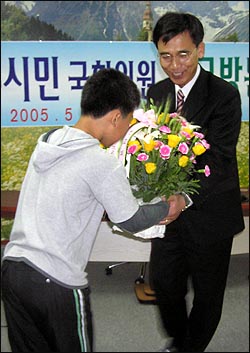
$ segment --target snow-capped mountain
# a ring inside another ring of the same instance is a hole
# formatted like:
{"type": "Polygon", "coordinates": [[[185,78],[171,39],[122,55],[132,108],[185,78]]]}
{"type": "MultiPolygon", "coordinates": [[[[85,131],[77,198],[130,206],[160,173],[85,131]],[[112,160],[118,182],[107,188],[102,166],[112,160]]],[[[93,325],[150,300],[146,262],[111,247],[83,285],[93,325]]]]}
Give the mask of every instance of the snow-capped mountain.
{"type": "MultiPolygon", "coordinates": [[[[142,28],[143,15],[148,1],[39,1],[5,1],[5,4],[14,5],[21,8],[28,16],[32,16],[39,17],[40,20],[51,24],[58,30],[65,32],[76,40],[121,40],[130,41],[137,40],[138,34],[142,28]]],[[[249,42],[249,3],[246,1],[150,1],[151,8],[153,16],[153,24],[157,21],[159,17],[167,11],[180,11],[192,13],[198,17],[203,23],[205,32],[205,41],[217,41],[232,34],[237,34],[238,41],[249,42]]]]}

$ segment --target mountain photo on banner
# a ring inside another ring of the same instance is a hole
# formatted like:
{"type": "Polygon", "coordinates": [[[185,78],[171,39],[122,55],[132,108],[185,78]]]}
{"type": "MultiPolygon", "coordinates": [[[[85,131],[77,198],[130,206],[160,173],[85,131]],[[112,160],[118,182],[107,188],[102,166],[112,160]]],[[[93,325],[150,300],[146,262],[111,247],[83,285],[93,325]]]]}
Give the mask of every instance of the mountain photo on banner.
{"type": "Polygon", "coordinates": [[[166,11],[179,11],[192,13],[202,21],[205,31],[205,35],[204,40],[208,42],[220,41],[249,42],[249,1],[185,1],[187,2],[176,1],[88,1],[1,1],[1,8],[2,30],[1,36],[2,40],[64,40],[93,41],[135,41],[140,40],[140,34],[143,24],[143,17],[147,6],[150,6],[153,21],[152,26],[166,11]],[[57,31],[58,39],[55,39],[53,31],[57,31]],[[26,30],[33,24],[33,31],[26,30]],[[11,38],[11,30],[15,32],[11,38]],[[20,38],[25,30],[25,36],[20,38]],[[45,24],[49,25],[50,27],[45,28],[45,24]],[[22,12],[17,14],[17,9],[22,12]],[[33,23],[28,22],[29,18],[33,23]],[[10,38],[3,38],[8,35],[10,38]],[[36,34],[37,38],[33,38],[36,34]],[[36,30],[39,26],[39,31],[36,30]]]}

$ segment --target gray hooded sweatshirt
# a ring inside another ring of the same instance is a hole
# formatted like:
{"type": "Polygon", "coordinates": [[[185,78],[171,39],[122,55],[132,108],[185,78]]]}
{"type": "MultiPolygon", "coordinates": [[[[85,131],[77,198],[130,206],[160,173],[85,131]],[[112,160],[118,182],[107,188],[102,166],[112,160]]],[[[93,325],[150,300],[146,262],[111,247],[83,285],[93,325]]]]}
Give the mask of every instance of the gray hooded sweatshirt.
{"type": "MultiPolygon", "coordinates": [[[[135,215],[139,209],[138,202],[134,197],[127,179],[125,169],[115,157],[100,147],[100,142],[88,134],[78,129],[66,126],[52,133],[47,142],[43,142],[43,134],[39,139],[36,147],[31,157],[21,190],[9,243],[6,245],[3,260],[8,259],[16,261],[24,261],[59,284],[71,288],[82,288],[88,284],[85,269],[105,210],[113,223],[121,224],[135,215]]],[[[166,213],[166,206],[163,211],[166,213]]]]}

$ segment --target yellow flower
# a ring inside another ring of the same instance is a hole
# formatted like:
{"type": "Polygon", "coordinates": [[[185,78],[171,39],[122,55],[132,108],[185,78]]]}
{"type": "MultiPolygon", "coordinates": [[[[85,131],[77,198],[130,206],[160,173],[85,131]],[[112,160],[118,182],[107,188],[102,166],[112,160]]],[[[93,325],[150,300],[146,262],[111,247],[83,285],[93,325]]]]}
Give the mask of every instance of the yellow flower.
{"type": "Polygon", "coordinates": [[[192,129],[185,127],[181,130],[189,134],[191,138],[192,137],[194,136],[193,131],[192,129]]]}
{"type": "Polygon", "coordinates": [[[160,124],[161,123],[161,119],[162,119],[164,113],[163,113],[159,114],[159,115],[157,119],[157,124],[160,124]]]}
{"type": "Polygon", "coordinates": [[[176,135],[170,134],[168,136],[168,145],[173,148],[175,148],[177,146],[181,139],[182,138],[176,135]]]}
{"type": "Polygon", "coordinates": [[[145,167],[147,174],[153,174],[155,172],[156,168],[157,168],[155,163],[154,163],[149,162],[145,164],[145,167]]]}
{"type": "Polygon", "coordinates": [[[155,145],[155,141],[151,139],[149,142],[150,143],[143,142],[143,145],[145,152],[150,152],[154,149],[155,145]]]}
{"type": "Polygon", "coordinates": [[[198,143],[194,146],[193,145],[192,151],[193,149],[194,154],[198,156],[199,155],[203,154],[206,150],[206,149],[202,144],[198,143]]]}
{"type": "Polygon", "coordinates": [[[165,124],[168,124],[170,120],[170,114],[166,114],[165,124]]]}
{"type": "Polygon", "coordinates": [[[163,112],[161,113],[160,113],[157,119],[157,124],[162,124],[160,123],[164,124],[168,124],[168,123],[170,119],[170,114],[166,114],[165,120],[163,122],[162,120],[165,113],[163,112]]]}
{"type": "Polygon", "coordinates": [[[133,118],[130,123],[130,127],[138,122],[139,121],[135,118],[133,118]]]}
{"type": "Polygon", "coordinates": [[[137,140],[131,140],[129,141],[128,142],[128,146],[135,145],[140,146],[140,142],[137,140]]]}
{"type": "Polygon", "coordinates": [[[187,156],[184,155],[179,158],[179,162],[178,163],[180,167],[186,167],[188,163],[189,159],[187,156]]]}

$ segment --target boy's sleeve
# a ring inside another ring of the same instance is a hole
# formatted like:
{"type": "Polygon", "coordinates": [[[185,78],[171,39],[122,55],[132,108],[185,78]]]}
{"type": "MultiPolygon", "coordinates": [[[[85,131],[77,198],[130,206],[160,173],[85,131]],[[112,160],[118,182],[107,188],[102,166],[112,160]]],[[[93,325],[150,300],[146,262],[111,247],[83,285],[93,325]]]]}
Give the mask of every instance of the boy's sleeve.
{"type": "Polygon", "coordinates": [[[157,225],[163,218],[167,216],[169,209],[169,204],[166,202],[162,201],[158,202],[158,203],[150,205],[146,205],[140,206],[137,212],[129,219],[123,222],[117,223],[115,223],[118,227],[124,230],[132,233],[136,233],[155,225],[157,225]]]}

